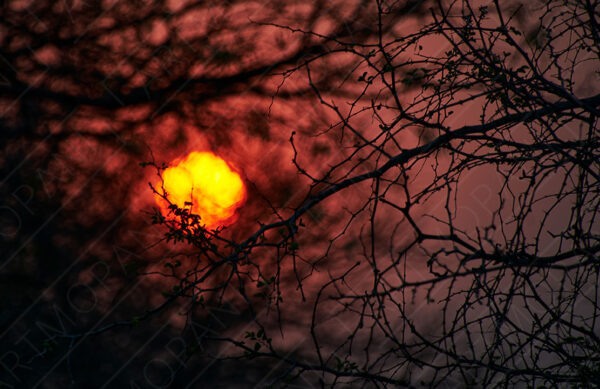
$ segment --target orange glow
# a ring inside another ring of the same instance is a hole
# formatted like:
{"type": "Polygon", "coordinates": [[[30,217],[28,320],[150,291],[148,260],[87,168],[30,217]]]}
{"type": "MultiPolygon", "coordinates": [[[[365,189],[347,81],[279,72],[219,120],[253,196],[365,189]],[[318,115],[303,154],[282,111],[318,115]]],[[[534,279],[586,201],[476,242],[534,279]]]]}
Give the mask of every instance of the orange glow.
{"type": "MultiPolygon", "coordinates": [[[[162,174],[163,182],[156,185],[157,192],[163,193],[162,188],[170,202],[181,208],[189,209],[192,213],[200,215],[202,221],[206,228],[214,228],[232,223],[236,210],[244,201],[246,192],[243,182],[238,174],[221,158],[209,152],[192,152],[175,166],[166,169],[162,174]]],[[[166,214],[168,211],[168,205],[165,200],[158,195],[155,195],[157,202],[166,214]]]]}

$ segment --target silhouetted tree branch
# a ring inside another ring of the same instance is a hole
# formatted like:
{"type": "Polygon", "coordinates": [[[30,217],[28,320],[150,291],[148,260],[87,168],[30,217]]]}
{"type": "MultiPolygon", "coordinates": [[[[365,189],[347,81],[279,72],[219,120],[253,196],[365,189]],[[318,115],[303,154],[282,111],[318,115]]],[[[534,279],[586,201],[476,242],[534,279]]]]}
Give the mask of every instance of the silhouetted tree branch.
{"type": "MultiPolygon", "coordinates": [[[[77,75],[54,65],[9,75],[10,84],[0,86],[0,94],[8,99],[22,96],[4,124],[46,136],[35,124],[22,124],[32,110],[43,110],[38,122],[49,123],[75,108],[85,111],[59,130],[47,132],[57,148],[75,134],[114,146],[113,137],[160,181],[169,153],[154,157],[162,143],[150,144],[151,159],[139,145],[139,139],[164,129],[153,125],[170,114],[195,123],[213,143],[231,145],[236,137],[250,149],[249,133],[261,139],[255,155],[245,154],[242,171],[250,189],[249,201],[235,225],[207,230],[192,208],[171,204],[168,213],[155,209],[147,216],[160,233],[134,250],[146,262],[128,261],[116,297],[134,283],[147,282],[147,300],[139,301],[117,319],[50,333],[29,361],[33,365],[57,346],[69,357],[77,341],[136,328],[154,328],[171,319],[184,344],[185,358],[176,371],[179,378],[195,360],[246,372],[262,365],[265,386],[368,387],[597,387],[600,380],[599,288],[600,204],[599,58],[598,21],[600,9],[596,1],[484,2],[467,0],[410,2],[377,0],[346,3],[306,2],[304,13],[286,12],[286,3],[272,3],[255,16],[235,16],[245,10],[243,1],[227,3],[202,35],[177,40],[178,17],[212,12],[203,2],[191,3],[170,14],[160,2],[139,13],[109,9],[115,23],[72,34],[77,59],[93,52],[94,63],[77,75]],[[166,24],[167,34],[138,40],[143,49],[127,55],[125,41],[104,61],[105,37],[123,38],[151,20],[166,24]],[[116,117],[113,131],[80,128],[87,115],[94,117],[116,117]],[[120,59],[145,71],[108,74],[102,65],[120,59]],[[235,130],[237,104],[250,104],[246,130],[235,130]],[[286,151],[262,164],[267,146],[286,151]],[[270,121],[266,125],[253,108],[259,100],[270,121]],[[163,67],[150,64],[155,60],[165,62],[173,52],[178,60],[163,67]],[[234,40],[223,47],[211,41],[216,37],[234,40]],[[86,81],[107,87],[92,92],[86,81]],[[264,38],[266,50],[252,55],[264,38]],[[42,83],[23,80],[41,74],[42,83]],[[240,95],[249,96],[242,101],[227,100],[240,95]],[[61,109],[43,108],[56,103],[61,109]],[[140,74],[150,75],[140,84],[140,74]]],[[[22,13],[5,9],[5,14],[25,18],[13,39],[29,36],[30,51],[48,44],[73,45],[63,34],[43,39],[22,13]]],[[[9,43],[1,54],[11,64],[34,55],[9,43]]],[[[165,189],[152,180],[149,191],[169,202],[165,189]]],[[[6,139],[21,139],[22,131],[14,130],[6,139]]],[[[49,3],[38,10],[51,12],[49,3]]]]}

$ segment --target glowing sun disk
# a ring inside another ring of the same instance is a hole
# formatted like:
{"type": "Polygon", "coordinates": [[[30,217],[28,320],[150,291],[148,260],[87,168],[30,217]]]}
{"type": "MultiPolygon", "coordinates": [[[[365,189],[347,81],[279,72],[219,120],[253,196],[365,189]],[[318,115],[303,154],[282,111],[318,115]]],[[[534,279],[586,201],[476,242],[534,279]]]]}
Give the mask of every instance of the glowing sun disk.
{"type": "MultiPolygon", "coordinates": [[[[217,226],[229,224],[237,209],[243,202],[246,194],[243,182],[238,174],[221,158],[209,152],[192,152],[175,166],[165,169],[162,175],[162,182],[156,186],[158,191],[162,193],[162,189],[171,203],[175,204],[180,208],[190,209],[192,213],[199,214],[206,228],[216,228],[217,226]]],[[[168,205],[161,196],[156,195],[156,202],[167,212],[168,205]]]]}

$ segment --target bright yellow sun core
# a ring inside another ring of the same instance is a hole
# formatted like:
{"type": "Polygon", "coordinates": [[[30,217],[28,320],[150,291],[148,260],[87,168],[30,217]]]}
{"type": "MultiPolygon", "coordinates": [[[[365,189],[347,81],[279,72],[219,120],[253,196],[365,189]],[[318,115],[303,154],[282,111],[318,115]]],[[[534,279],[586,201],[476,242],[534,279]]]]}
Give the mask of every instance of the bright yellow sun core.
{"type": "MultiPolygon", "coordinates": [[[[176,205],[180,208],[190,209],[192,213],[200,215],[202,222],[206,228],[214,228],[231,223],[237,209],[243,202],[246,194],[243,182],[239,175],[221,158],[209,152],[192,152],[175,166],[165,169],[162,175],[162,182],[155,186],[162,195],[162,189],[171,203],[176,205]]],[[[166,213],[169,204],[160,196],[156,194],[156,201],[166,213]]]]}

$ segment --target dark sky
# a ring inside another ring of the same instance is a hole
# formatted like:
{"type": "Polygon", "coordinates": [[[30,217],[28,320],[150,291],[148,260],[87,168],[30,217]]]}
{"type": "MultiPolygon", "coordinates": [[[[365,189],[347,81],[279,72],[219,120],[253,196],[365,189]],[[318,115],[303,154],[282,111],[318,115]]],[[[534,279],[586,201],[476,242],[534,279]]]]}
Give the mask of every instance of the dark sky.
{"type": "Polygon", "coordinates": [[[0,7],[0,387],[55,388],[218,388],[339,386],[344,387],[469,387],[478,376],[485,387],[506,378],[516,385],[533,377],[543,384],[578,377],[575,356],[598,357],[581,343],[598,344],[598,284],[591,269],[598,252],[598,74],[597,5],[505,2],[500,6],[483,2],[274,0],[268,2],[118,1],[8,1],[0,7]],[[205,230],[194,215],[157,206],[156,193],[164,171],[194,152],[209,152],[225,160],[243,181],[245,194],[223,228],[205,230]],[[572,348],[543,349],[562,340],[572,348]]]}

